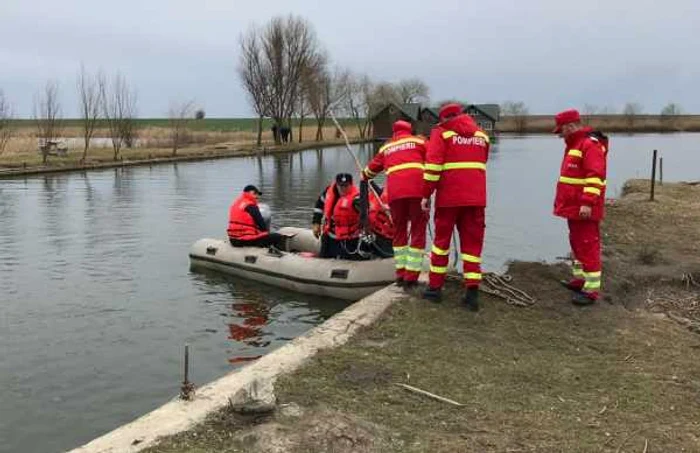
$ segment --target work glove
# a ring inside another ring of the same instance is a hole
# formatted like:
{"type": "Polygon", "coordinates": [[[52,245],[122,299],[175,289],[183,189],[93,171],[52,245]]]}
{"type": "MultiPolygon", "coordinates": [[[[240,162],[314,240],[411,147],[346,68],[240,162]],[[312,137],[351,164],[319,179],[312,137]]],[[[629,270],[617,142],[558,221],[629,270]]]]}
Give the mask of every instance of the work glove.
{"type": "Polygon", "coordinates": [[[314,223],[313,225],[312,223],[312,229],[313,233],[316,238],[319,238],[321,234],[321,225],[319,224],[314,223]]]}

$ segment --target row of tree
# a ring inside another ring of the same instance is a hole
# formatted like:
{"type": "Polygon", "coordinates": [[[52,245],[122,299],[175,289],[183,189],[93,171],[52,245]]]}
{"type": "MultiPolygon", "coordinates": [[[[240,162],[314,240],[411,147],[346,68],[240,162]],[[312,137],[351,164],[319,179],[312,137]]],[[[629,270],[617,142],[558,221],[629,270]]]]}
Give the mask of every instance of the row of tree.
{"type": "Polygon", "coordinates": [[[396,84],[372,81],[367,75],[358,74],[340,67],[332,68],[330,58],[317,37],[313,27],[307,20],[293,16],[275,17],[265,26],[252,28],[240,37],[239,75],[252,107],[258,117],[257,144],[260,145],[264,118],[271,118],[277,126],[291,127],[292,118],[299,119],[299,141],[302,140],[304,119],[312,115],[316,122],[316,140],[323,140],[323,129],[331,115],[349,118],[357,125],[359,135],[363,138],[369,134],[371,114],[375,109],[389,102],[401,103],[422,102],[429,100],[429,89],[425,83],[417,79],[402,80],[396,84]]]}

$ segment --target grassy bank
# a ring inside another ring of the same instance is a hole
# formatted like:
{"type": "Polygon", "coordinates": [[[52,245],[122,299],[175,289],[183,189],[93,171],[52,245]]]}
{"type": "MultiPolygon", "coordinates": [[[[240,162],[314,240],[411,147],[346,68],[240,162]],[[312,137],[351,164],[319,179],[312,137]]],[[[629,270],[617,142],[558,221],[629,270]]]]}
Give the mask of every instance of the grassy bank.
{"type": "Polygon", "coordinates": [[[276,385],[280,409],[268,418],[243,418],[224,410],[196,429],[167,440],[149,453],[262,452],[619,452],[700,451],[700,337],[697,332],[700,320],[700,288],[691,283],[700,279],[700,185],[666,184],[658,191],[656,202],[648,202],[648,182],[637,181],[627,184],[624,197],[611,205],[605,228],[605,299],[595,307],[574,307],[568,302],[570,295],[556,281],[567,274],[564,265],[514,263],[510,270],[516,285],[539,299],[531,308],[516,308],[492,297],[484,297],[484,309],[476,315],[463,309],[456,301],[460,289],[450,286],[448,300],[440,305],[429,304],[412,295],[392,307],[379,323],[364,331],[344,347],[319,355],[299,372],[283,377],[276,385]],[[465,404],[457,407],[407,392],[394,383],[407,383],[465,404]]]}

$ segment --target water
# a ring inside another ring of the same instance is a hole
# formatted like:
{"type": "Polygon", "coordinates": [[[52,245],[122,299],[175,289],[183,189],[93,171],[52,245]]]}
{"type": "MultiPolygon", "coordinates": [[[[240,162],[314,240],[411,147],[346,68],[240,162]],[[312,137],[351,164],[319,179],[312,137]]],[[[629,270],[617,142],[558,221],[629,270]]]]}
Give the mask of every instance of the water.
{"type": "MultiPolygon", "coordinates": [[[[273,225],[308,225],[316,196],[337,171],[352,169],[352,160],[343,148],[331,148],[321,152],[313,150],[286,156],[224,160],[41,176],[0,181],[0,389],[0,452],[54,452],[74,447],[154,408],[178,394],[184,342],[192,345],[192,379],[199,384],[208,382],[300,334],[343,308],[346,304],[238,282],[222,276],[189,273],[187,249],[197,238],[225,235],[228,205],[246,183],[258,184],[274,213],[273,225]]],[[[549,260],[567,251],[564,223],[551,216],[553,192],[562,152],[560,139],[543,137],[502,138],[489,162],[489,203],[484,261],[486,270],[500,270],[508,259],[549,260]]],[[[609,177],[610,197],[618,192],[625,179],[648,176],[651,148],[662,150],[666,180],[700,179],[700,135],[613,137],[609,177]]],[[[366,161],[370,151],[362,148],[359,159],[366,161]]]]}

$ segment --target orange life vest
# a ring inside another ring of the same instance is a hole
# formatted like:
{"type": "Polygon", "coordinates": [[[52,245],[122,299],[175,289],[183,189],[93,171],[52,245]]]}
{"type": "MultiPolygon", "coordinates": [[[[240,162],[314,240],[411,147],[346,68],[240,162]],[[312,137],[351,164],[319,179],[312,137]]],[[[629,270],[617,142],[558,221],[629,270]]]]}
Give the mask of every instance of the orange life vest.
{"type": "MultiPolygon", "coordinates": [[[[372,193],[369,197],[369,215],[370,227],[374,233],[389,239],[393,239],[395,232],[395,227],[389,214],[382,206],[376,196],[372,193]]],[[[380,198],[384,205],[388,205],[388,197],[386,187],[380,198]]]]}
{"type": "Polygon", "coordinates": [[[229,238],[240,240],[255,240],[268,234],[268,232],[259,229],[254,219],[245,209],[249,206],[257,206],[257,200],[251,195],[247,193],[242,193],[232,204],[229,211],[229,223],[227,231],[229,238]]]}
{"type": "Polygon", "coordinates": [[[324,233],[337,240],[344,240],[353,239],[359,237],[360,231],[360,217],[353,205],[353,200],[359,193],[358,188],[353,185],[350,191],[345,196],[337,197],[336,186],[334,182],[327,190],[325,199],[324,210],[324,216],[325,220],[324,229],[324,233]]]}

